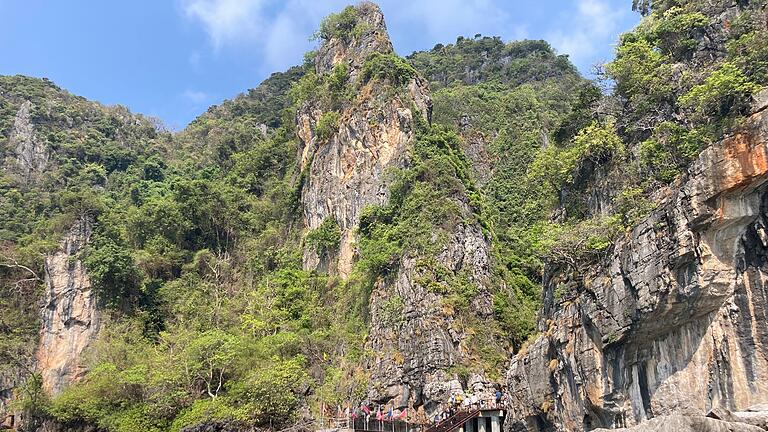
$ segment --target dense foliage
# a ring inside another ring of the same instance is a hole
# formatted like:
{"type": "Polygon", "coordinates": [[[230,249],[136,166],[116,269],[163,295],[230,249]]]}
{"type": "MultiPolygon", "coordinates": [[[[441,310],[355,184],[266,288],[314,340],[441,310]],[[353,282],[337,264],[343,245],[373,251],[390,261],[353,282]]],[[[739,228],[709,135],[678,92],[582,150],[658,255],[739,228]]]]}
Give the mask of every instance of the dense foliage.
{"type": "Polygon", "coordinates": [[[158,147],[169,136],[157,129],[154,121],[132,114],[123,107],[104,107],[63,91],[49,81],[17,76],[0,76],[0,161],[4,162],[0,176],[0,313],[0,375],[13,376],[22,371],[31,370],[34,345],[38,335],[38,301],[44,276],[43,255],[57,246],[62,236],[77,219],[97,217],[113,202],[113,193],[124,194],[132,179],[144,176],[144,167],[157,163],[158,147]],[[35,133],[31,138],[12,135],[29,123],[36,124],[35,133]]]}
{"type": "Polygon", "coordinates": [[[485,37],[477,35],[473,38],[458,37],[455,44],[438,44],[431,51],[415,52],[407,58],[419,72],[433,84],[433,90],[456,84],[470,85],[485,82],[498,82],[512,86],[555,79],[563,85],[570,85],[579,80],[578,73],[566,56],[556,54],[547,42],[531,40],[517,41],[505,44],[499,37],[485,37]]]}
{"type": "MultiPolygon", "coordinates": [[[[764,10],[747,1],[729,9],[702,1],[635,1],[635,6],[647,15],[637,29],[623,36],[605,75],[614,86],[612,95],[580,76],[569,60],[542,41],[502,42],[499,38],[467,37],[408,57],[377,53],[365,58],[355,81],[348,64],[341,63],[328,73],[317,74],[310,53],[304,66],[273,75],[255,89],[208,110],[177,135],[167,133],[153,121],[118,107],[104,107],[67,93],[46,80],[0,76],[0,375],[27,375],[18,406],[32,418],[49,418],[69,427],[87,424],[111,431],[175,431],[206,421],[218,420],[246,426],[281,428],[305,420],[302,407],[364,399],[368,384],[366,341],[371,292],[376,282],[393,276],[404,258],[415,259],[420,284],[444,298],[443,308],[466,329],[475,363],[455,365],[458,376],[479,369],[492,376],[533,331],[545,271],[560,269],[577,272],[607,256],[615,240],[655,207],[650,193],[678,178],[703,148],[740,124],[753,94],[768,83],[768,42],[764,10]],[[302,254],[309,250],[328,258],[338,251],[342,233],[338,221],[328,217],[316,230],[303,230],[299,202],[306,174],[297,162],[296,113],[303,109],[321,112],[311,129],[320,145],[331,141],[344,124],[344,114],[372,89],[387,97],[400,97],[419,74],[432,84],[433,125],[414,112],[414,140],[407,166],[393,172],[388,203],[365,208],[359,223],[356,261],[348,280],[302,269],[302,254]],[[48,401],[30,367],[39,326],[36,302],[42,293],[43,259],[77,220],[93,226],[92,240],[81,255],[108,321],[89,359],[91,370],[84,380],[48,401]],[[468,274],[447,269],[437,258],[454,227],[478,227],[492,245],[493,320],[480,322],[468,309],[479,288],[468,274]],[[26,105],[34,131],[31,148],[14,136],[26,105]]],[[[356,39],[365,29],[353,6],[323,20],[316,37],[324,41],[356,39]]],[[[383,307],[383,320],[398,319],[404,300],[394,295],[383,307]]]]}
{"type": "Polygon", "coordinates": [[[433,82],[434,122],[449,126],[461,137],[462,151],[469,155],[472,176],[487,202],[487,224],[493,227],[495,260],[503,285],[517,294],[512,297],[525,304],[512,304],[503,296],[496,296],[495,306],[501,322],[506,322],[505,330],[522,340],[533,330],[534,317],[539,299],[543,262],[548,246],[544,233],[554,231],[548,226],[549,215],[558,202],[556,193],[560,185],[553,185],[554,179],[531,179],[529,174],[540,152],[558,151],[554,143],[565,145],[582,128],[594,121],[594,106],[601,97],[600,91],[593,85],[582,79],[565,56],[558,56],[544,41],[523,41],[504,44],[498,38],[478,37],[471,39],[459,38],[456,45],[436,46],[432,51],[415,53],[407,58],[433,82]]]}
{"type": "Polygon", "coordinates": [[[340,12],[335,14],[331,14],[321,21],[319,29],[315,34],[315,38],[321,39],[327,41],[333,38],[342,39],[340,40],[348,41],[352,38],[360,35],[364,29],[366,24],[358,19],[358,12],[356,7],[352,6],[348,6],[340,12]]]}
{"type": "Polygon", "coordinates": [[[740,118],[748,109],[752,95],[768,82],[764,72],[768,61],[765,41],[767,33],[764,7],[757,2],[745,2],[736,6],[701,1],[679,2],[669,1],[637,2],[636,6],[648,15],[635,30],[622,36],[615,60],[607,66],[607,74],[615,83],[615,95],[623,107],[618,113],[619,128],[631,143],[640,145],[642,156],[635,175],[639,177],[650,174],[660,182],[669,182],[680,174],[700,150],[718,139],[725,133],[737,126],[740,118]]]}

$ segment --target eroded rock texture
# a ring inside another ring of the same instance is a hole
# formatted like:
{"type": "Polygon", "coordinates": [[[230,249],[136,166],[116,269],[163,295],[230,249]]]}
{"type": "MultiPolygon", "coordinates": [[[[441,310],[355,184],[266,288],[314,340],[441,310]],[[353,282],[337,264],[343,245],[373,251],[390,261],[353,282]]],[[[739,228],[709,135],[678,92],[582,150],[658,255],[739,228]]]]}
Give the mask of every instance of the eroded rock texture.
{"type": "MultiPolygon", "coordinates": [[[[334,217],[342,231],[340,248],[335,257],[319,256],[315,251],[307,250],[304,256],[304,268],[327,270],[344,278],[348,276],[356,258],[355,235],[362,209],[370,205],[381,205],[387,202],[392,178],[389,171],[409,166],[418,121],[430,122],[431,105],[426,82],[417,76],[396,92],[379,82],[360,83],[360,69],[371,53],[392,53],[381,10],[370,2],[357,5],[358,16],[364,23],[361,34],[349,40],[331,39],[320,47],[315,60],[317,75],[327,74],[342,61],[348,65],[352,83],[357,83],[355,100],[340,110],[339,130],[324,141],[316,135],[316,124],[324,112],[314,104],[306,104],[297,112],[298,134],[302,143],[300,157],[307,174],[302,196],[305,226],[314,230],[328,217],[334,217]]],[[[442,295],[429,291],[419,280],[423,275],[422,256],[403,256],[396,270],[375,284],[370,301],[370,332],[367,346],[374,355],[367,367],[371,375],[370,399],[385,402],[392,400],[400,407],[425,404],[427,411],[437,408],[437,403],[462,389],[454,374],[446,371],[468,355],[473,347],[466,346],[467,333],[442,300],[442,295]]],[[[491,316],[489,240],[478,224],[469,222],[472,211],[465,197],[456,196],[456,204],[467,217],[456,221],[435,260],[452,275],[463,275],[479,289],[472,307],[480,320],[491,316]]],[[[491,386],[481,377],[475,377],[473,384],[491,386]]]]}
{"type": "Polygon", "coordinates": [[[91,236],[92,228],[90,221],[81,218],[72,228],[62,242],[58,251],[47,257],[45,263],[46,277],[46,289],[42,314],[42,326],[39,345],[36,355],[37,366],[42,376],[43,386],[48,394],[55,395],[61,392],[67,385],[80,379],[86,372],[82,355],[95,339],[99,330],[100,316],[95,295],[79,254],[91,236]]]}
{"type": "Polygon", "coordinates": [[[768,258],[768,113],[765,102],[759,105],[743,130],[704,150],[681,183],[650,216],[616,244],[611,257],[577,277],[559,269],[548,268],[544,316],[540,325],[542,334],[513,360],[507,376],[513,404],[506,431],[585,430],[631,426],[651,418],[672,414],[702,415],[715,406],[740,411],[754,404],[768,402],[768,290],[767,286],[768,258]]]}
{"type": "MultiPolygon", "coordinates": [[[[756,426],[738,422],[731,422],[718,420],[701,416],[692,416],[674,415],[658,417],[636,426],[628,428],[621,428],[627,432],[761,432],[765,430],[756,426]]],[[[612,429],[599,429],[598,431],[608,431],[612,429]]]]}
{"type": "Polygon", "coordinates": [[[32,103],[26,100],[20,107],[15,117],[13,127],[10,134],[9,145],[13,152],[13,160],[10,166],[12,170],[19,178],[22,183],[27,183],[31,181],[47,167],[49,156],[45,146],[36,136],[31,117],[32,103]]]}
{"type": "MultiPolygon", "coordinates": [[[[297,132],[302,143],[300,158],[302,167],[307,167],[307,177],[302,196],[305,224],[310,229],[315,229],[328,217],[334,217],[342,231],[341,245],[335,270],[342,276],[348,275],[354,258],[354,230],[364,206],[386,203],[390,178],[387,174],[391,168],[402,167],[407,163],[407,151],[414,138],[414,116],[421,115],[426,121],[431,109],[431,104],[425,82],[417,77],[408,84],[406,93],[392,96],[383,95],[381,89],[369,84],[362,86],[353,104],[342,109],[340,113],[339,130],[325,142],[316,135],[316,126],[323,112],[313,104],[305,104],[297,115],[297,132]]],[[[362,34],[349,40],[334,38],[322,44],[315,59],[317,75],[327,74],[338,64],[345,63],[349,66],[350,82],[355,83],[363,64],[371,53],[392,53],[392,48],[380,9],[372,3],[363,3],[357,6],[359,20],[364,23],[362,34]]],[[[328,266],[312,251],[306,251],[304,262],[307,269],[328,266]]]]}
{"type": "MultiPolygon", "coordinates": [[[[370,366],[373,388],[370,394],[372,399],[394,399],[396,404],[407,406],[409,398],[417,405],[423,404],[428,415],[438,408],[438,404],[448,400],[451,394],[464,391],[454,375],[446,370],[472,356],[474,347],[467,344],[472,340],[462,320],[444,301],[443,295],[430,291],[421,281],[431,277],[419,264],[420,257],[404,256],[394,277],[379,280],[374,288],[371,300],[371,327],[368,346],[378,355],[370,366]],[[396,309],[392,307],[393,298],[402,302],[396,309]]],[[[458,224],[451,237],[436,259],[450,273],[456,275],[466,271],[468,280],[479,289],[471,308],[478,319],[492,319],[492,300],[489,291],[490,271],[489,243],[478,226],[458,224]]],[[[475,392],[492,393],[492,383],[477,375],[468,386],[475,392]]]]}

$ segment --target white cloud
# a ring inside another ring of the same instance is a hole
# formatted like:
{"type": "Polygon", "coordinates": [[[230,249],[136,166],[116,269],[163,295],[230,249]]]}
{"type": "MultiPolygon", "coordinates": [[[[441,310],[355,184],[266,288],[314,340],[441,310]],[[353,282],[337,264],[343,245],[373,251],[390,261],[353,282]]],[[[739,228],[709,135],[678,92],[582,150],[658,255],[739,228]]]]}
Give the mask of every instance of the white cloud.
{"type": "MultiPolygon", "coordinates": [[[[323,16],[356,1],[345,0],[179,0],[185,16],[201,24],[216,50],[228,45],[250,44],[262,50],[269,65],[283,67],[301,60],[301,55],[311,46],[307,39],[323,16]],[[293,63],[286,63],[287,58],[293,63]]],[[[449,42],[459,35],[471,36],[476,33],[492,34],[501,33],[508,16],[493,0],[425,0],[404,2],[400,0],[379,0],[389,21],[404,22],[438,42],[449,42]]],[[[519,26],[514,28],[515,34],[526,34],[525,29],[519,26]]]]}
{"type": "Polygon", "coordinates": [[[199,21],[203,26],[214,44],[217,48],[227,43],[244,39],[256,38],[263,30],[262,12],[265,4],[265,0],[182,0],[181,5],[186,17],[199,21]]]}
{"type": "MultiPolygon", "coordinates": [[[[470,37],[477,33],[502,36],[506,39],[519,39],[532,36],[549,40],[559,52],[569,54],[572,60],[584,70],[612,42],[628,9],[625,3],[612,0],[569,0],[561,9],[563,14],[548,19],[546,27],[556,27],[557,31],[543,28],[528,28],[513,11],[524,11],[532,6],[515,5],[509,0],[377,0],[385,13],[389,26],[397,29],[392,36],[397,49],[427,49],[436,43],[450,43],[459,35],[470,37]]],[[[185,17],[202,25],[215,51],[227,47],[248,50],[247,55],[258,59],[260,72],[267,73],[300,63],[303,53],[313,47],[308,39],[323,17],[358,0],[177,0],[185,17]]],[[[560,1],[541,0],[542,7],[551,8],[560,1]]],[[[191,59],[192,66],[198,62],[191,59]]]]}
{"type": "Polygon", "coordinates": [[[202,91],[187,89],[181,94],[185,99],[191,102],[196,105],[201,105],[207,102],[212,99],[210,95],[202,91]]]}
{"type": "Polygon", "coordinates": [[[573,62],[583,68],[589,65],[583,63],[596,60],[595,56],[599,53],[616,38],[621,23],[627,12],[625,3],[619,3],[612,6],[608,0],[576,0],[576,13],[569,17],[565,17],[561,29],[550,33],[548,39],[559,52],[568,54],[573,62]]]}
{"type": "Polygon", "coordinates": [[[304,52],[310,49],[309,37],[323,16],[344,6],[348,1],[338,0],[179,0],[183,12],[186,17],[201,24],[216,50],[229,46],[241,47],[245,46],[253,50],[250,54],[264,56],[264,65],[271,70],[283,68],[300,62],[304,52]]]}

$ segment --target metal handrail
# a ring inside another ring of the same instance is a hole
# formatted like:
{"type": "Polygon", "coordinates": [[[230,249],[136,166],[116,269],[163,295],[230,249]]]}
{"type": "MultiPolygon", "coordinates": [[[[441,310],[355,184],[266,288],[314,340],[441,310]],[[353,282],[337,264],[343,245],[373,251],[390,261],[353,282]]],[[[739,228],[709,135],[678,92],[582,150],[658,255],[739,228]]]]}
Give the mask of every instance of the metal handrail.
{"type": "Polygon", "coordinates": [[[473,409],[468,411],[460,411],[446,419],[427,429],[426,432],[451,432],[464,424],[469,420],[476,417],[480,414],[481,409],[473,409]]]}

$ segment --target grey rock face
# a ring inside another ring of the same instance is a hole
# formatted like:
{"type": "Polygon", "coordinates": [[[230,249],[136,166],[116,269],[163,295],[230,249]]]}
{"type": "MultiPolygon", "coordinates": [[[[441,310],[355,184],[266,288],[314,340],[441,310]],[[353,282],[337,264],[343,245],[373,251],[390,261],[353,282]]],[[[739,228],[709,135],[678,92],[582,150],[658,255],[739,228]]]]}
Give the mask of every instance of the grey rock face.
{"type": "Polygon", "coordinates": [[[9,404],[13,396],[13,389],[22,381],[18,375],[16,369],[0,374],[0,431],[4,428],[10,428],[14,426],[15,419],[12,413],[9,404]]]}
{"type": "Polygon", "coordinates": [[[48,164],[49,156],[44,144],[36,137],[33,124],[31,120],[31,115],[32,103],[26,100],[20,107],[16,115],[9,139],[9,146],[13,152],[13,160],[12,164],[13,170],[18,176],[20,181],[25,184],[33,180],[34,177],[45,170],[48,164]]]}
{"type": "MultiPolygon", "coordinates": [[[[765,430],[763,428],[742,423],[728,422],[700,416],[689,416],[675,415],[655,418],[647,422],[640,425],[628,428],[622,428],[621,431],[632,432],[761,432],[765,430]]],[[[596,429],[596,431],[607,431],[616,429],[596,429]]]]}
{"type": "MultiPolygon", "coordinates": [[[[768,402],[768,301],[768,187],[768,115],[759,105],[743,130],[706,149],[691,166],[686,177],[657,210],[617,243],[611,256],[601,264],[591,267],[577,277],[557,268],[548,268],[544,315],[540,325],[541,335],[513,359],[508,375],[512,406],[506,430],[555,430],[576,431],[631,426],[652,418],[671,414],[702,415],[715,406],[738,411],[754,404],[768,402]],[[571,286],[572,290],[555,302],[556,288],[571,286]]],[[[683,428],[675,430],[720,430],[683,428]]]]}
{"type": "MultiPolygon", "coordinates": [[[[426,122],[430,121],[431,105],[426,82],[416,76],[405,87],[394,92],[375,82],[359,85],[354,101],[340,111],[339,130],[326,140],[319,140],[314,130],[323,112],[310,104],[301,107],[297,115],[298,135],[302,143],[299,156],[306,175],[302,198],[305,226],[315,230],[327,217],[333,217],[341,227],[342,236],[335,264],[311,250],[304,252],[304,267],[308,269],[327,269],[343,278],[348,275],[356,258],[355,237],[361,213],[366,206],[386,204],[391,183],[390,170],[409,166],[419,116],[426,122]]],[[[420,279],[426,271],[421,264],[428,257],[404,256],[390,275],[375,282],[370,301],[370,331],[366,349],[374,354],[366,365],[371,375],[370,400],[381,402],[393,401],[399,407],[424,405],[427,414],[454,393],[462,392],[462,386],[448,369],[469,356],[472,347],[466,346],[470,336],[447,305],[443,295],[429,291],[420,279]]],[[[452,276],[463,275],[477,287],[478,293],[471,306],[478,319],[487,319],[491,314],[489,241],[478,225],[458,222],[449,231],[443,248],[434,259],[452,276]]],[[[331,39],[321,46],[315,59],[317,74],[326,74],[343,61],[350,66],[352,82],[357,82],[358,72],[369,55],[375,52],[390,53],[392,49],[380,10],[374,4],[364,3],[356,7],[358,16],[364,23],[362,35],[351,40],[331,39]]],[[[464,197],[456,196],[456,203],[471,221],[471,210],[464,197]]],[[[480,376],[476,381],[485,382],[480,376]]]]}
{"type": "Polygon", "coordinates": [[[405,101],[396,98],[385,104],[380,104],[373,100],[364,100],[360,105],[342,112],[339,131],[326,142],[320,143],[314,132],[314,126],[321,115],[307,107],[299,115],[299,135],[305,145],[302,156],[302,162],[309,165],[302,198],[305,222],[308,229],[315,229],[328,217],[334,217],[342,231],[338,270],[341,275],[349,274],[354,255],[354,239],[353,228],[357,226],[362,209],[368,205],[383,204],[387,201],[390,178],[388,170],[406,165],[408,158],[408,149],[414,137],[413,122],[413,113],[405,101]]]}
{"type": "MultiPolygon", "coordinates": [[[[446,306],[443,295],[430,291],[419,280],[424,277],[424,270],[419,267],[419,258],[406,256],[401,260],[396,274],[391,280],[385,279],[378,281],[371,297],[371,325],[368,345],[377,355],[370,366],[373,386],[368,396],[373,400],[393,400],[401,407],[408,406],[409,397],[415,405],[423,405],[428,417],[452,394],[463,392],[462,385],[447,370],[469,356],[473,347],[467,346],[468,334],[451,309],[446,306]]],[[[436,260],[455,275],[469,270],[471,281],[479,290],[472,307],[479,318],[487,318],[492,314],[491,297],[487,288],[490,278],[489,242],[477,227],[460,225],[436,260]]],[[[476,390],[491,394],[490,386],[480,385],[476,390]]],[[[483,378],[478,376],[472,381],[483,382],[483,378]]]]}
{"type": "MultiPolygon", "coordinates": [[[[319,140],[314,129],[323,112],[310,104],[303,106],[297,114],[297,131],[301,141],[300,154],[301,166],[308,170],[302,196],[305,225],[310,229],[315,229],[328,217],[334,217],[343,232],[336,271],[343,276],[348,275],[354,258],[354,228],[358,223],[361,211],[366,205],[383,204],[387,201],[390,180],[389,169],[406,166],[408,159],[408,151],[414,138],[414,115],[422,115],[427,120],[432,108],[425,83],[418,77],[410,81],[404,94],[386,97],[376,94],[375,85],[366,85],[359,89],[355,102],[341,111],[338,131],[326,141],[319,140]],[[412,111],[414,106],[420,113],[412,111]]],[[[315,59],[318,75],[329,73],[334,66],[343,62],[350,65],[351,82],[356,83],[356,73],[370,54],[376,52],[388,53],[392,51],[381,10],[371,2],[356,6],[358,17],[364,24],[362,34],[349,40],[334,38],[322,44],[315,59]]],[[[322,259],[309,250],[304,257],[304,268],[320,268],[322,259]]]]}
{"type": "Polygon", "coordinates": [[[91,222],[82,218],[72,228],[62,242],[58,251],[45,259],[46,281],[46,289],[42,314],[42,326],[39,343],[36,355],[37,367],[42,376],[44,389],[51,395],[59,394],[67,385],[80,379],[87,371],[82,362],[81,356],[97,337],[101,315],[97,305],[97,301],[79,254],[88,242],[92,232],[91,222]]]}

